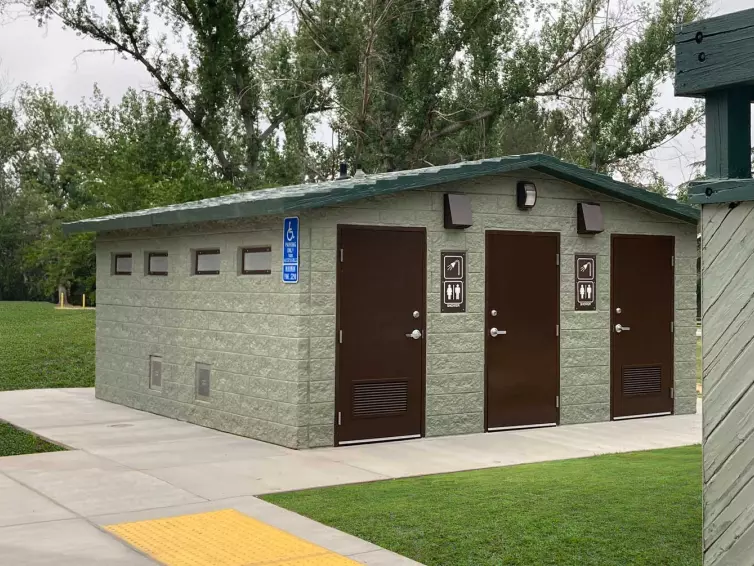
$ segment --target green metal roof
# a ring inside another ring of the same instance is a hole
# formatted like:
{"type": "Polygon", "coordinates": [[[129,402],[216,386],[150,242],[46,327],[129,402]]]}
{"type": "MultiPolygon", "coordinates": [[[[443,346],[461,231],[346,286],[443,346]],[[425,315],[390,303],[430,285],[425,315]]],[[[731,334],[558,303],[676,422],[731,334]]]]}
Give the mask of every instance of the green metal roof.
{"type": "Polygon", "coordinates": [[[647,209],[691,223],[696,224],[699,218],[699,210],[669,198],[615,180],[608,176],[568,163],[544,154],[527,154],[465,162],[435,167],[369,175],[341,180],[305,184],[246,192],[192,202],[90,219],[64,224],[63,229],[65,234],[108,231],[211,221],[227,220],[274,214],[284,214],[435,185],[524,169],[532,169],[647,209]]]}

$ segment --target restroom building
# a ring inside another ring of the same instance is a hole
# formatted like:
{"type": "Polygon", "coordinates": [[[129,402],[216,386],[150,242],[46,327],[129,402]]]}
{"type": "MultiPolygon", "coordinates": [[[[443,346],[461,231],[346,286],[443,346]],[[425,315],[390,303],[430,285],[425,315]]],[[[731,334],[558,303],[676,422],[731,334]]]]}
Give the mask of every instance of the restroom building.
{"type": "Polygon", "coordinates": [[[96,395],[100,399],[288,447],[302,448],[690,413],[696,411],[696,276],[698,211],[689,206],[539,153],[262,190],[66,224],[66,233],[97,232],[96,395]]]}

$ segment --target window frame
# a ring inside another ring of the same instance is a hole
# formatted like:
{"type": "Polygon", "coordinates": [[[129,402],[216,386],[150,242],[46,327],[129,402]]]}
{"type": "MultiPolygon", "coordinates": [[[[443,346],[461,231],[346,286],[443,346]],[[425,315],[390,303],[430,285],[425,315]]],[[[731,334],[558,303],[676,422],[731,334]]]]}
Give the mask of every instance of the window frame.
{"type": "Polygon", "coordinates": [[[169,258],[169,252],[148,252],[147,257],[147,275],[152,276],[169,276],[169,265],[168,267],[168,271],[152,271],[151,262],[152,257],[162,257],[169,258]]]}
{"type": "Polygon", "coordinates": [[[270,269],[266,269],[260,270],[246,269],[245,260],[245,255],[248,253],[271,253],[271,246],[250,246],[241,248],[241,268],[240,273],[243,275],[270,275],[272,272],[270,265],[270,269]]]}
{"type": "Polygon", "coordinates": [[[208,249],[194,250],[193,255],[193,275],[219,275],[221,270],[204,270],[200,271],[198,266],[199,260],[199,256],[204,255],[216,255],[220,256],[221,252],[219,248],[208,249]]]}
{"type": "Polygon", "coordinates": [[[133,271],[133,254],[131,253],[122,252],[113,254],[113,275],[124,276],[128,276],[132,275],[133,271]],[[118,271],[118,260],[122,258],[131,258],[131,270],[126,272],[127,271],[118,271]]]}

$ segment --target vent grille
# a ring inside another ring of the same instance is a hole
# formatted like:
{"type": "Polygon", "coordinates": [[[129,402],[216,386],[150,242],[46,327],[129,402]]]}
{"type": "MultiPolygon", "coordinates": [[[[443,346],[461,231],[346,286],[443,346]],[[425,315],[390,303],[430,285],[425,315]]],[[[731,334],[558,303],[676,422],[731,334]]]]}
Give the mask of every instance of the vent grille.
{"type": "Polygon", "coordinates": [[[395,382],[381,382],[362,382],[354,383],[352,409],[353,417],[376,417],[401,414],[407,412],[407,401],[408,385],[407,381],[395,382]]]}
{"type": "Polygon", "coordinates": [[[622,370],[622,392],[624,396],[634,396],[658,394],[661,392],[661,366],[646,366],[624,367],[622,370]]]}
{"type": "Polygon", "coordinates": [[[150,388],[155,389],[160,389],[162,382],[162,358],[159,356],[150,356],[150,388]]]}
{"type": "Polygon", "coordinates": [[[210,371],[210,366],[206,364],[196,363],[196,396],[198,400],[208,401],[210,397],[210,382],[211,378],[210,371]]]}

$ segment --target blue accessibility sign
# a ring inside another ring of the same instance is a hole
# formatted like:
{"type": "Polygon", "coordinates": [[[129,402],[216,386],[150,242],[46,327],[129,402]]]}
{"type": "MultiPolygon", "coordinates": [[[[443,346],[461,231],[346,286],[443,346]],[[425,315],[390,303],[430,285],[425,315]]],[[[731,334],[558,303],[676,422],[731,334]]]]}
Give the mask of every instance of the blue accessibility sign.
{"type": "Polygon", "coordinates": [[[299,279],[299,217],[288,217],[284,219],[282,273],[282,281],[285,283],[298,283],[299,279]]]}

